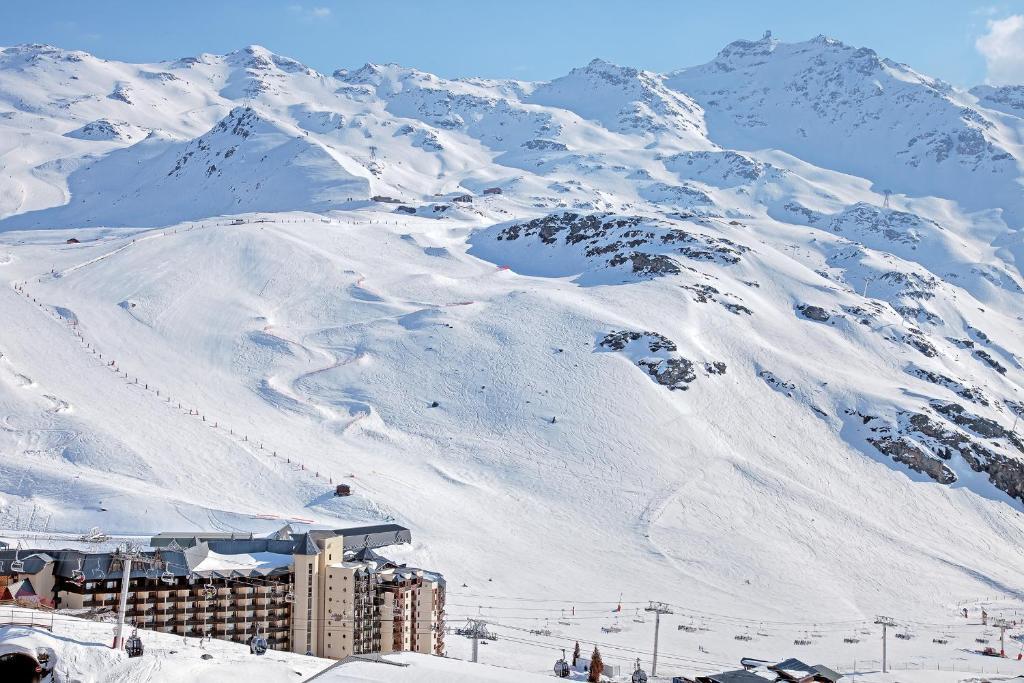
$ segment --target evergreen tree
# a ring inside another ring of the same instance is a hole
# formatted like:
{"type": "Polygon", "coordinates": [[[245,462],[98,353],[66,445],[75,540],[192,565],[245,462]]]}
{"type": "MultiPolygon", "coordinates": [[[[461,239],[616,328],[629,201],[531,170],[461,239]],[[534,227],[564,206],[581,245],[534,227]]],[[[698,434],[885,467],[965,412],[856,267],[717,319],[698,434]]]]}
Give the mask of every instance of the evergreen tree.
{"type": "Polygon", "coordinates": [[[573,652],[573,656],[572,663],[574,667],[580,656],[580,646],[578,641],[577,641],[574,648],[573,652]]]}
{"type": "Polygon", "coordinates": [[[591,683],[599,683],[603,669],[603,663],[598,648],[595,646],[591,657],[590,670],[587,681],[591,683]]]}

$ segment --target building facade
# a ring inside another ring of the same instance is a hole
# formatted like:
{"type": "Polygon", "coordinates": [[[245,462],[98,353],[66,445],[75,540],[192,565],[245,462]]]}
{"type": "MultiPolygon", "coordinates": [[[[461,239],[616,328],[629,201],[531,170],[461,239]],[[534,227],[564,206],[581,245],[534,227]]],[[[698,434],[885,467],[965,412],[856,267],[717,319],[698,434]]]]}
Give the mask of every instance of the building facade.
{"type": "Polygon", "coordinates": [[[93,553],[76,550],[0,550],[0,593],[22,602],[66,609],[118,610],[125,562],[131,561],[126,622],[144,628],[191,637],[209,637],[245,643],[257,635],[265,638],[270,648],[339,659],[352,654],[407,651],[444,654],[444,579],[437,573],[396,564],[374,551],[385,546],[411,542],[410,530],[391,524],[295,534],[287,528],[261,539],[251,535],[166,533],[153,537],[150,550],[127,555],[123,552],[93,553]]]}

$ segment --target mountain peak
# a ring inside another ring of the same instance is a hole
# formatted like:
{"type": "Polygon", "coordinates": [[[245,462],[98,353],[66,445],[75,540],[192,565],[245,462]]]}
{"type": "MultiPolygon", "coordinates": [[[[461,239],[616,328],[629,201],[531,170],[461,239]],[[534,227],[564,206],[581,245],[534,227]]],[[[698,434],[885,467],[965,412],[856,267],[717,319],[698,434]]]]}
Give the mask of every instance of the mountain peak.
{"type": "Polygon", "coordinates": [[[313,70],[297,60],[277,54],[262,45],[251,44],[241,49],[230,52],[224,56],[226,61],[232,65],[257,71],[269,71],[275,69],[289,73],[304,73],[315,74],[313,70]]]}

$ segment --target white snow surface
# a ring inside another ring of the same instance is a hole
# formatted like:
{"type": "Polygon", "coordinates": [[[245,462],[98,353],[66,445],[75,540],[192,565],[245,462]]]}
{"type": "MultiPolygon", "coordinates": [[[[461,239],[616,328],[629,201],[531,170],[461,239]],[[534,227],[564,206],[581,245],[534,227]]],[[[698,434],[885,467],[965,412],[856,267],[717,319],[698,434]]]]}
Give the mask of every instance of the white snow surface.
{"type": "MultiPolygon", "coordinates": [[[[443,78],[391,64],[321,74],[258,46],[156,64],[124,64],[45,45],[0,50],[0,302],[0,525],[9,537],[89,530],[138,536],[165,529],[272,530],[285,520],[331,525],[389,520],[411,527],[414,543],[384,553],[446,575],[450,624],[482,614],[503,638],[483,648],[484,661],[545,673],[563,646],[599,642],[624,671],[651,650],[651,617],[636,623],[649,599],[672,603],[661,669],[686,673],[734,668],[740,656],[798,657],[837,666],[878,657],[876,613],[919,626],[920,636],[894,647],[903,661],[940,665],[976,656],[981,627],[956,622],[955,604],[985,596],[1017,596],[1024,530],[1021,506],[1024,213],[1024,125],[1015,89],[959,90],[867,51],[824,38],[786,45],[770,38],[733,43],[709,64],[662,75],[596,61],[550,83],[443,78]],[[953,646],[930,643],[946,627],[963,629],[953,646]],[[704,618],[717,635],[674,628],[704,618]],[[349,499],[330,495],[338,481],[353,485],[349,499]],[[811,647],[792,643],[817,629],[811,647]],[[623,631],[604,633],[618,614],[623,631]]],[[[449,652],[467,657],[468,640],[450,635],[449,652]]]]}

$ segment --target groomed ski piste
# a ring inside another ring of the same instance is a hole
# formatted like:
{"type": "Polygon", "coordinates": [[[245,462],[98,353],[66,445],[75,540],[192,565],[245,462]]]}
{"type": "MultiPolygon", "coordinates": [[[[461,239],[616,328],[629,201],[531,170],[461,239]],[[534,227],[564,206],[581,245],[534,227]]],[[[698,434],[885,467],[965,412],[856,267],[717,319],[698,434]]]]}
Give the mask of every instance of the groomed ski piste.
{"type": "MultiPolygon", "coordinates": [[[[577,641],[629,675],[637,656],[649,668],[653,639],[652,599],[670,605],[660,632],[659,676],[735,670],[742,656],[823,664],[866,681],[957,681],[1022,672],[1016,630],[1007,631],[1006,660],[979,654],[998,642],[998,629],[980,624],[980,609],[1019,623],[1021,548],[1021,271],[1021,117],[986,93],[968,94],[830,38],[789,45],[768,39],[733,43],[711,64],[663,77],[597,61],[549,84],[444,79],[388,64],[323,76],[259,47],[156,65],[126,65],[49,47],[6,48],[0,60],[0,160],[0,455],[0,536],[29,546],[99,527],[116,538],[185,529],[268,532],[286,522],[324,526],[391,520],[412,528],[413,542],[388,556],[444,573],[450,624],[482,617],[499,638],[480,648],[483,662],[539,675],[577,641]],[[811,69],[842,75],[850,118],[816,107],[832,91],[815,81],[798,108],[777,101],[790,79],[811,69]],[[859,143],[815,152],[796,131],[859,143]],[[891,617],[888,677],[881,670],[881,615],[891,617]],[[864,102],[854,95],[878,81],[882,94],[864,102]],[[336,483],[350,483],[354,496],[334,498],[336,483]]],[[[446,640],[451,656],[468,659],[470,642],[452,633],[446,640]]]]}

